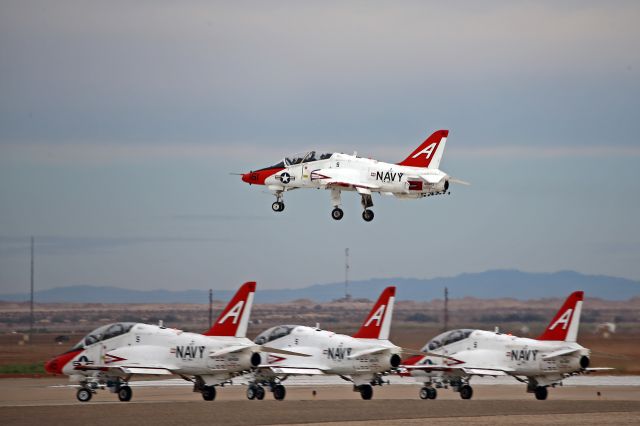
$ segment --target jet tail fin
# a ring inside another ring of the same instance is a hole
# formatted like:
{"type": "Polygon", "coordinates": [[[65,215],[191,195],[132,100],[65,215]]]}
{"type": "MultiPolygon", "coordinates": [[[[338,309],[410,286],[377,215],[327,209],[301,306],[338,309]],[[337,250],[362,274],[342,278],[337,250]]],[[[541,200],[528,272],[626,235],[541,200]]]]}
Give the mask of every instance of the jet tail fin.
{"type": "Polygon", "coordinates": [[[449,130],[438,130],[432,134],[417,148],[404,160],[397,164],[402,166],[421,167],[432,169],[438,169],[440,163],[442,158],[449,130]]]}
{"type": "Polygon", "coordinates": [[[391,286],[384,289],[376,303],[357,333],[352,336],[355,338],[374,339],[387,340],[389,336],[391,322],[395,297],[395,286],[391,286]]]}
{"type": "Polygon", "coordinates": [[[256,287],[256,282],[248,282],[242,285],[214,323],[210,330],[203,334],[207,336],[225,336],[246,337],[246,333],[253,302],[254,295],[256,287]]]}
{"type": "Polygon", "coordinates": [[[569,342],[576,342],[578,331],[580,318],[584,295],[584,291],[577,291],[568,296],[561,308],[556,314],[538,340],[564,341],[569,342]]]}

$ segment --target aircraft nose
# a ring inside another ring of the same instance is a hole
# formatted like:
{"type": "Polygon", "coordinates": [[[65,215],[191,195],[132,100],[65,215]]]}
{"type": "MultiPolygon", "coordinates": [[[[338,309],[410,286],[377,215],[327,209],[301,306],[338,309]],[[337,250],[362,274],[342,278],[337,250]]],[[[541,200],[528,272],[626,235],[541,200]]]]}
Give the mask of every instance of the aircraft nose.
{"type": "Polygon", "coordinates": [[[248,173],[246,173],[242,174],[242,181],[248,183],[252,183],[251,180],[251,175],[254,173],[250,172],[248,173]]]}
{"type": "Polygon", "coordinates": [[[63,366],[59,359],[59,357],[54,357],[45,363],[45,371],[51,374],[62,374],[62,368],[63,366]]]}

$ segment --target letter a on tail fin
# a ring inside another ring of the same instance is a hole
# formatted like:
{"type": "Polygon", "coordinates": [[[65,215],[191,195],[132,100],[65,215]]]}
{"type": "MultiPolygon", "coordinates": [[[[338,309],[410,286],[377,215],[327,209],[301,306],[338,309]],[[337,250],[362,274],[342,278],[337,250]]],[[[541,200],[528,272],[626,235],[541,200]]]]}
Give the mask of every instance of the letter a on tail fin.
{"type": "Polygon", "coordinates": [[[207,331],[204,335],[209,336],[226,336],[245,337],[247,329],[253,301],[256,286],[256,282],[248,282],[243,284],[220,315],[216,320],[211,329],[207,331]]]}
{"type": "Polygon", "coordinates": [[[432,134],[417,148],[404,160],[398,164],[402,166],[421,167],[425,168],[436,169],[439,167],[443,154],[449,130],[438,130],[432,134]]]}
{"type": "Polygon", "coordinates": [[[582,306],[584,295],[583,291],[576,291],[570,295],[555,316],[538,340],[564,341],[571,342],[576,342],[582,306]]]}
{"type": "Polygon", "coordinates": [[[396,287],[392,286],[386,288],[381,295],[358,332],[352,336],[355,338],[378,339],[384,340],[388,339],[389,335],[395,297],[396,287]]]}

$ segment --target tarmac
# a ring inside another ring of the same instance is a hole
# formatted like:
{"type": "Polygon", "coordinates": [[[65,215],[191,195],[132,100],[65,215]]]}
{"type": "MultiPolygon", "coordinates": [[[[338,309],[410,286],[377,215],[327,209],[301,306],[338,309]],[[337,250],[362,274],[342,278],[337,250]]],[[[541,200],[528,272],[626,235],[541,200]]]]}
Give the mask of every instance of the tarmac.
{"type": "Polygon", "coordinates": [[[274,425],[279,424],[418,425],[472,424],[565,425],[640,424],[640,386],[595,385],[558,387],[550,390],[548,401],[538,401],[530,394],[526,394],[524,385],[484,384],[474,385],[473,400],[461,400],[458,394],[446,389],[439,389],[438,400],[419,400],[417,385],[397,385],[376,387],[372,401],[364,401],[348,385],[330,386],[288,385],[285,401],[275,401],[269,392],[263,401],[248,401],[245,396],[246,386],[228,386],[218,389],[216,401],[204,401],[199,394],[184,386],[155,385],[151,382],[133,382],[133,399],[129,402],[118,402],[116,395],[101,390],[87,403],[77,402],[74,390],[64,378],[43,378],[39,379],[0,379],[0,425],[60,424],[71,425],[125,425],[222,424],[230,426],[252,424],[274,425]]]}

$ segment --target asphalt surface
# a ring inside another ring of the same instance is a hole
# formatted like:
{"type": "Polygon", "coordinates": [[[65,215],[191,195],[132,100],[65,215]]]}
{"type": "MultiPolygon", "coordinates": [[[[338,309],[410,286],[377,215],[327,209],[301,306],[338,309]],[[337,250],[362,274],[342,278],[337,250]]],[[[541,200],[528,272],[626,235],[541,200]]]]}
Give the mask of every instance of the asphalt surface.
{"type": "Polygon", "coordinates": [[[89,403],[80,403],[75,398],[75,389],[65,386],[65,381],[50,379],[2,379],[0,383],[0,425],[42,424],[91,425],[175,425],[223,424],[227,426],[251,424],[294,424],[305,423],[369,425],[466,424],[514,424],[523,425],[574,424],[589,425],[614,424],[619,425],[640,424],[640,386],[567,387],[551,389],[548,401],[538,401],[524,391],[524,386],[495,385],[491,386],[475,386],[474,399],[465,401],[449,390],[440,389],[437,400],[421,400],[417,398],[418,387],[401,385],[377,388],[372,401],[364,401],[347,386],[321,387],[288,387],[286,401],[274,401],[270,394],[262,401],[249,401],[245,399],[243,385],[219,389],[216,401],[203,401],[199,395],[184,387],[134,387],[133,401],[127,403],[119,402],[114,394],[101,390],[89,403]]]}

